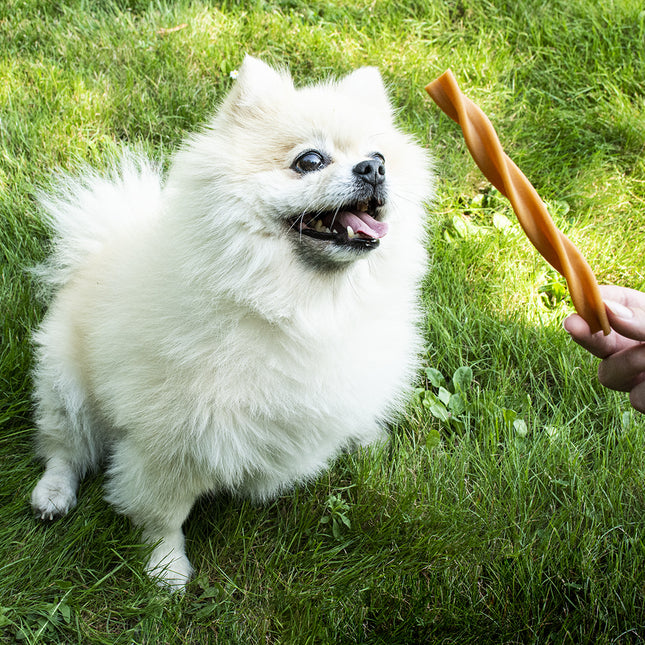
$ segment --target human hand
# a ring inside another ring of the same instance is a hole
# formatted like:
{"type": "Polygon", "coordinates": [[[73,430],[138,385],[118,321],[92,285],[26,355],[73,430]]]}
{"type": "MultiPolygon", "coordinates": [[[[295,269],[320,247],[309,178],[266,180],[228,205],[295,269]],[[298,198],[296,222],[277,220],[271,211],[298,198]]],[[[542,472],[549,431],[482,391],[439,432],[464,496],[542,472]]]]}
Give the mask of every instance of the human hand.
{"type": "Polygon", "coordinates": [[[645,293],[636,290],[615,286],[601,286],[600,291],[606,306],[609,320],[612,330],[606,337],[600,332],[592,335],[587,324],[577,313],[564,320],[564,328],[577,343],[596,356],[602,359],[598,369],[598,377],[601,384],[607,388],[630,393],[630,403],[637,410],[645,414],[645,293]]]}

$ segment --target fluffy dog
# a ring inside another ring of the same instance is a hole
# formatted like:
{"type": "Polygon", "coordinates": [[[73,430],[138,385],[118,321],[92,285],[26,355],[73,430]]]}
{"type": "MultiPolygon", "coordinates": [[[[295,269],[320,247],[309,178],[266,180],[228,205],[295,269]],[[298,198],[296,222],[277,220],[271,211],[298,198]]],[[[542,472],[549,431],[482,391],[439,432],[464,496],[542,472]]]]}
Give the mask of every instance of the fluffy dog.
{"type": "Polygon", "coordinates": [[[63,514],[75,505],[78,480],[101,463],[107,463],[107,500],[143,528],[144,539],[154,546],[148,572],[171,587],[182,588],[192,570],[185,553],[182,526],[197,496],[220,489],[264,500],[319,473],[341,450],[375,441],[403,402],[415,375],[420,346],[418,288],[426,267],[423,202],[429,198],[432,184],[426,153],[394,126],[392,109],[378,71],[363,68],[340,80],[296,89],[289,75],[247,56],[234,86],[209,125],[188,139],[175,156],[165,181],[151,163],[126,154],[105,177],[89,171],[79,179],[64,178],[56,190],[40,199],[55,233],[52,258],[42,271],[55,292],[46,316],[35,336],[36,364],[34,371],[38,451],[47,468],[32,494],[32,506],[43,519],[63,514]]]}

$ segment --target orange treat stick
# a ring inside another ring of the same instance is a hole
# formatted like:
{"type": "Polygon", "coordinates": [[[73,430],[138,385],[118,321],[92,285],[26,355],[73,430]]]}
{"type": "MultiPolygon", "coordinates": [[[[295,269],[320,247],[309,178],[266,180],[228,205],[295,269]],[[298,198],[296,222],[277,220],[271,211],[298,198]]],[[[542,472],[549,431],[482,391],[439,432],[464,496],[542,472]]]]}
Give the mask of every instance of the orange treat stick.
{"type": "Polygon", "coordinates": [[[587,323],[593,333],[601,330],[606,334],[610,334],[610,326],[595,276],[585,259],[569,239],[558,230],[539,195],[523,173],[504,152],[492,124],[483,111],[462,93],[451,71],[447,70],[443,75],[425,87],[426,91],[443,111],[461,127],[468,148],[477,165],[492,184],[510,201],[522,228],[531,242],[541,254],[566,280],[575,309],[587,323]]]}

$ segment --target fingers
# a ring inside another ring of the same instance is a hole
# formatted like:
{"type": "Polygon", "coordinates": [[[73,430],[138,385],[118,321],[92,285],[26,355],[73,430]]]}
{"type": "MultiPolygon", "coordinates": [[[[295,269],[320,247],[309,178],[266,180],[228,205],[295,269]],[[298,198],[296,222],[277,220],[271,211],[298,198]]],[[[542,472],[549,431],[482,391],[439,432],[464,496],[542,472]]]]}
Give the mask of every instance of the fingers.
{"type": "Polygon", "coordinates": [[[566,319],[563,324],[565,329],[576,342],[589,352],[598,357],[603,359],[617,352],[639,345],[638,341],[627,338],[613,331],[606,337],[601,331],[595,334],[591,334],[589,327],[582,317],[577,314],[573,314],[566,319]]]}
{"type": "Polygon", "coordinates": [[[623,350],[611,355],[601,361],[598,370],[598,376],[600,383],[604,386],[617,391],[630,391],[645,380],[645,345],[640,344],[625,350],[623,350]]]}
{"type": "Polygon", "coordinates": [[[606,285],[599,287],[605,303],[612,332],[606,336],[599,333],[591,334],[588,325],[578,314],[565,319],[564,326],[574,340],[588,351],[600,358],[605,358],[615,353],[636,345],[641,341],[645,341],[645,293],[636,290],[615,286],[606,285]]]}
{"type": "Polygon", "coordinates": [[[600,333],[592,334],[586,322],[578,314],[568,317],[564,322],[564,327],[574,340],[589,352],[602,359],[598,371],[598,379],[602,385],[612,390],[630,392],[630,403],[637,411],[645,413],[645,341],[645,312],[645,293],[627,288],[614,286],[601,286],[600,289],[612,330],[607,337],[600,333]]]}
{"type": "Polygon", "coordinates": [[[631,390],[630,395],[630,402],[633,408],[642,413],[645,413],[645,380],[631,390]]]}
{"type": "Polygon", "coordinates": [[[630,308],[638,308],[645,309],[645,293],[641,291],[620,286],[612,285],[601,285],[600,290],[603,300],[608,300],[616,302],[630,308]]]}
{"type": "Polygon", "coordinates": [[[605,344],[604,340],[596,338],[597,334],[591,334],[589,326],[579,314],[573,314],[565,319],[563,323],[564,328],[576,342],[589,352],[601,358],[607,356],[610,352],[605,349],[603,345],[605,344]]]}
{"type": "Polygon", "coordinates": [[[623,336],[640,341],[645,341],[645,293],[623,287],[609,286],[601,286],[600,291],[605,303],[610,324],[613,329],[623,336]]]}

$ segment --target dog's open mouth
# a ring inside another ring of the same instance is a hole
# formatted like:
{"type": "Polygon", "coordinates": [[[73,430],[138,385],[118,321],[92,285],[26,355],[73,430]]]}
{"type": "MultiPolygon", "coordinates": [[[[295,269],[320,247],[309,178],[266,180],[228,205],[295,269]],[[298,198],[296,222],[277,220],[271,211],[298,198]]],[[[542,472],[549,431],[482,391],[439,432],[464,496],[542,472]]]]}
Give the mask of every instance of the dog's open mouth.
{"type": "Polygon", "coordinates": [[[344,246],[348,246],[358,249],[371,249],[377,247],[381,238],[385,236],[388,230],[388,224],[378,220],[377,210],[383,203],[374,198],[349,205],[334,210],[318,213],[309,213],[299,216],[292,221],[291,229],[298,234],[344,246]]]}

